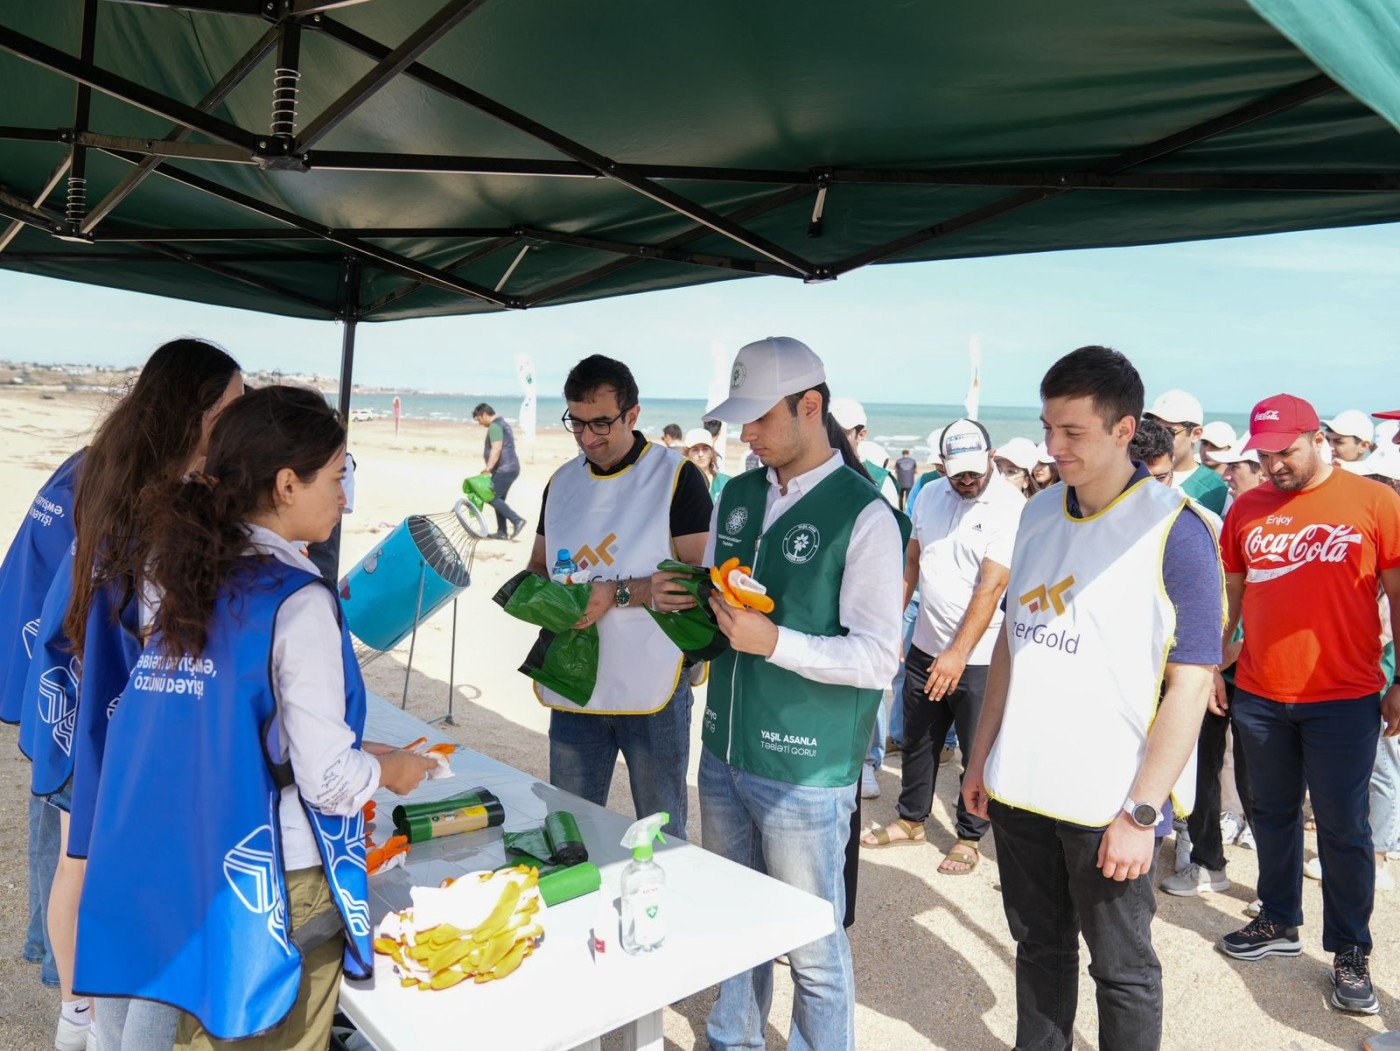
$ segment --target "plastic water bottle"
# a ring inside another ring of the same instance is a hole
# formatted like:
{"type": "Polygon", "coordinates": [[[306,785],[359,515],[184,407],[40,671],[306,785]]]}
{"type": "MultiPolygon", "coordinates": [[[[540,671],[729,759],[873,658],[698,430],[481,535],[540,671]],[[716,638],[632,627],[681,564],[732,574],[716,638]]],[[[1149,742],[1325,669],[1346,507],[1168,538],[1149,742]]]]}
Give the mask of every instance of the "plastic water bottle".
{"type": "Polygon", "coordinates": [[[653,859],[653,841],[665,842],[660,830],[670,817],[665,811],[635,822],[623,837],[622,844],[632,850],[633,860],[624,868],[621,879],[622,947],[629,954],[647,953],[661,949],[666,937],[666,924],[663,901],[666,879],[664,871],[653,859]]]}
{"type": "Polygon", "coordinates": [[[551,580],[561,583],[570,583],[571,576],[578,572],[578,565],[572,558],[569,549],[558,549],[557,558],[551,572],[551,580]]]}

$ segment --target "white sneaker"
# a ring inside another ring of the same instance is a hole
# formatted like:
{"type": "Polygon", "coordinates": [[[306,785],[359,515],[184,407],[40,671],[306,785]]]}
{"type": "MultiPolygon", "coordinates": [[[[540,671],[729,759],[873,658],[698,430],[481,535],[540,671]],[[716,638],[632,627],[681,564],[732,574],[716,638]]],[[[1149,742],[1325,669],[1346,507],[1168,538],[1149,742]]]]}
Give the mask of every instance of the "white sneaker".
{"type": "Polygon", "coordinates": [[[1244,849],[1253,851],[1257,850],[1254,834],[1251,827],[1246,823],[1238,835],[1236,845],[1244,849]]]}
{"type": "Polygon", "coordinates": [[[1322,864],[1319,858],[1313,858],[1306,862],[1303,869],[1303,874],[1308,878],[1320,881],[1323,879],[1322,864]]]}
{"type": "Polygon", "coordinates": [[[1256,898],[1250,904],[1246,906],[1245,911],[1246,915],[1250,917],[1258,917],[1262,911],[1262,900],[1256,898]]]}
{"type": "Polygon", "coordinates": [[[866,799],[879,798],[881,791],[876,776],[875,767],[868,763],[863,765],[860,784],[860,790],[861,798],[866,799]]]}
{"type": "Polygon", "coordinates": [[[1163,879],[1159,885],[1162,890],[1175,896],[1195,896],[1203,893],[1215,891],[1222,892],[1230,890],[1231,885],[1223,870],[1215,871],[1193,863],[1174,874],[1163,879]]]}
{"type": "Polygon", "coordinates": [[[85,1051],[88,1045],[88,1038],[91,1031],[91,1024],[88,1020],[80,1023],[72,1022],[60,1015],[54,1039],[54,1046],[57,1051],[85,1051]]]}
{"type": "Polygon", "coordinates": [[[1226,811],[1221,813],[1220,821],[1222,841],[1222,845],[1229,845],[1236,842],[1247,826],[1242,816],[1234,813],[1226,811]]]}

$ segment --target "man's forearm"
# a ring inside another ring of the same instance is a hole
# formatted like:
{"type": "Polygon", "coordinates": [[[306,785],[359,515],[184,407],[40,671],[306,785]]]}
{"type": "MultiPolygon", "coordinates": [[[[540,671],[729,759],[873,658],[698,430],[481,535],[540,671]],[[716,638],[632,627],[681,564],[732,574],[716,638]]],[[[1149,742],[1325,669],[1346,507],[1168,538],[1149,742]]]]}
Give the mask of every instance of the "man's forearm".
{"type": "Polygon", "coordinates": [[[1168,685],[1148,735],[1146,753],[1130,793],[1133,800],[1158,805],[1167,800],[1198,741],[1207,699],[1213,681],[1214,667],[1201,665],[1169,665],[1168,685]]]}
{"type": "Polygon", "coordinates": [[[949,648],[965,659],[983,637],[997,610],[1005,590],[1005,584],[979,585],[974,592],[955,636],[949,648]]]}

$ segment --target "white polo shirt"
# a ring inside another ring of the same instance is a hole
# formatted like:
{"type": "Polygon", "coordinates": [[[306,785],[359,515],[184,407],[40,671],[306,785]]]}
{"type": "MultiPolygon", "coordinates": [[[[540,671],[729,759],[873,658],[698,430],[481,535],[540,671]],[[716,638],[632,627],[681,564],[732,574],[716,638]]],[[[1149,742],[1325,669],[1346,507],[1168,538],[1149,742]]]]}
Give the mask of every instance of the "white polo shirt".
{"type": "MultiPolygon", "coordinates": [[[[1020,518],[1027,500],[996,470],[981,496],[970,500],[959,496],[945,477],[922,487],[911,513],[912,539],[920,544],[920,609],[912,644],[935,657],[950,645],[957,634],[986,559],[1009,568],[1020,518]]],[[[967,662],[973,665],[989,664],[997,632],[1001,629],[1003,615],[999,607],[983,636],[974,647],[967,662]]]]}

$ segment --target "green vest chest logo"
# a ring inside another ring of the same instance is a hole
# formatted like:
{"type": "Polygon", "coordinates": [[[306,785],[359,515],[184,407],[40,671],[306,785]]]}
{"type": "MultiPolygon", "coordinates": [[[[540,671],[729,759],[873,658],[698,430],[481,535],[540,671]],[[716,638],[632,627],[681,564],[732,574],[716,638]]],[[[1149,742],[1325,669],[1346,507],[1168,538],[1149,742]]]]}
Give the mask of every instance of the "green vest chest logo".
{"type": "Polygon", "coordinates": [[[781,547],[784,557],[793,564],[804,564],[815,556],[820,546],[820,533],[816,527],[808,523],[802,523],[791,528],[783,538],[781,547]]]}
{"type": "Polygon", "coordinates": [[[725,521],[725,532],[731,536],[736,536],[742,531],[748,520],[748,511],[746,507],[740,506],[731,511],[725,521]]]}

